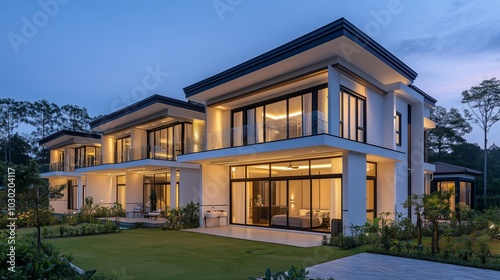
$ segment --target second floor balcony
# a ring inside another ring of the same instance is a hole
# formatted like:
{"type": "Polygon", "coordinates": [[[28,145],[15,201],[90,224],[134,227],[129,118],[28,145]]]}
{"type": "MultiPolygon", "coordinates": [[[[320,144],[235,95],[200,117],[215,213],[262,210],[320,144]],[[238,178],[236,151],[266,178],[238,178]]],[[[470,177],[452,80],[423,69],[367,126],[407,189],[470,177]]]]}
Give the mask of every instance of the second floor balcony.
{"type": "Polygon", "coordinates": [[[178,156],[184,153],[188,148],[182,149],[182,143],[171,148],[167,148],[160,146],[152,146],[148,145],[130,149],[126,149],[118,153],[114,152],[105,154],[99,154],[96,156],[88,157],[83,161],[74,165],[77,168],[82,168],[101,165],[106,164],[117,164],[121,163],[134,161],[148,159],[152,159],[170,161],[176,161],[178,156]]]}
{"type": "Polygon", "coordinates": [[[75,170],[75,165],[73,164],[65,164],[65,162],[52,162],[54,163],[40,165],[39,167],[39,171],[40,173],[57,172],[74,172],[75,170]]]}

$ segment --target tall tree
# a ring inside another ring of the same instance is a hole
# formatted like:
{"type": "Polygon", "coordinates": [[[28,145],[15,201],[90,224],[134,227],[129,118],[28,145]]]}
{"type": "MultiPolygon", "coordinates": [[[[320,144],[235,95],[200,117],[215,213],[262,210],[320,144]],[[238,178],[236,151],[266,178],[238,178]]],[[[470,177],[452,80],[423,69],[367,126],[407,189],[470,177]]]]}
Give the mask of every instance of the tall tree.
{"type": "Polygon", "coordinates": [[[484,131],[484,143],[483,150],[484,148],[483,196],[483,202],[486,206],[487,188],[487,154],[488,150],[487,145],[488,140],[487,135],[490,129],[500,118],[500,81],[496,80],[496,78],[490,78],[492,79],[482,81],[478,86],[474,86],[470,89],[462,92],[462,103],[467,104],[470,110],[465,109],[464,113],[466,118],[475,123],[484,131]]]}
{"type": "Polygon", "coordinates": [[[9,162],[16,164],[27,164],[31,158],[31,147],[25,138],[17,133],[15,133],[9,140],[5,139],[0,139],[0,154],[5,154],[8,146],[8,149],[10,149],[9,154],[10,158],[9,162]],[[7,142],[9,143],[4,143],[7,142]]]}
{"type": "Polygon", "coordinates": [[[66,129],[74,131],[84,132],[88,132],[89,128],[88,123],[92,120],[88,113],[86,108],[80,108],[80,106],[67,104],[61,107],[61,111],[63,115],[62,129],[66,129]]]}
{"type": "Polygon", "coordinates": [[[452,107],[448,112],[446,108],[440,106],[436,106],[431,111],[430,118],[436,123],[436,127],[429,132],[429,148],[434,152],[432,153],[437,154],[438,160],[442,161],[443,152],[451,152],[452,147],[466,142],[463,136],[472,131],[471,125],[463,118],[458,109],[452,107]]]}
{"type": "Polygon", "coordinates": [[[31,137],[30,141],[34,151],[40,163],[44,163],[47,161],[46,156],[47,152],[43,150],[45,149],[40,149],[38,145],[38,141],[43,138],[51,134],[60,129],[62,117],[62,113],[60,107],[54,103],[49,103],[46,99],[30,103],[27,109],[27,123],[36,129],[31,133],[31,137]]]}
{"type": "Polygon", "coordinates": [[[25,102],[16,101],[10,98],[4,98],[0,100],[0,139],[4,145],[4,156],[5,162],[12,162],[12,149],[10,145],[12,135],[14,134],[14,130],[18,127],[19,123],[24,121],[25,114],[25,110],[22,109],[25,107],[25,102]]]}

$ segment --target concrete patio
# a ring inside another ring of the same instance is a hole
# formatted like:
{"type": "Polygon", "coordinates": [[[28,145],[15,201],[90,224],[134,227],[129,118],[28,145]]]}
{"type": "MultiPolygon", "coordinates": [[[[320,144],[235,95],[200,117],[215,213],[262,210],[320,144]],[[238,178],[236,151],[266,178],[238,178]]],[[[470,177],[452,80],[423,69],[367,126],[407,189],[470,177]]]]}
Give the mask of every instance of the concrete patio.
{"type": "Polygon", "coordinates": [[[300,247],[309,247],[320,246],[323,234],[321,233],[305,232],[276,229],[267,228],[265,229],[261,229],[253,227],[240,226],[230,225],[232,226],[210,227],[201,227],[194,229],[184,230],[187,231],[233,238],[272,243],[300,247]]]}

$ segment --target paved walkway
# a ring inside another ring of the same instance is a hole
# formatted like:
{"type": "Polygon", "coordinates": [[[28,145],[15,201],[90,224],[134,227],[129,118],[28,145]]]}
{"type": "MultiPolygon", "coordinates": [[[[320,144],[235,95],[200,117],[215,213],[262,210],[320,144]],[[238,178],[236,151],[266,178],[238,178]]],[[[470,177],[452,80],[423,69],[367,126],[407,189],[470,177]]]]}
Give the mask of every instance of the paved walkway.
{"type": "MultiPolygon", "coordinates": [[[[327,279],[332,276],[335,280],[355,279],[386,280],[390,279],[415,280],[427,279],[438,280],[494,280],[500,279],[500,272],[498,271],[480,269],[432,262],[368,253],[362,253],[356,255],[317,265],[308,268],[310,279],[322,278],[327,279]]],[[[288,245],[302,247],[312,247],[320,245],[323,234],[319,233],[311,233],[267,228],[263,229],[252,227],[238,226],[233,225],[229,226],[200,228],[186,230],[186,231],[242,239],[288,245]]]]}
{"type": "Polygon", "coordinates": [[[253,227],[240,226],[230,225],[232,226],[210,227],[206,228],[202,227],[186,230],[187,231],[220,236],[249,240],[273,243],[299,247],[309,247],[320,246],[323,234],[319,233],[293,231],[287,230],[265,228],[267,229],[261,229],[253,227]]]}
{"type": "Polygon", "coordinates": [[[356,255],[325,263],[313,266],[308,269],[310,278],[315,279],[320,277],[326,279],[332,276],[335,280],[354,279],[360,279],[383,280],[390,279],[419,280],[423,279],[476,280],[500,279],[500,271],[487,270],[432,262],[368,253],[362,253],[356,255]]]}

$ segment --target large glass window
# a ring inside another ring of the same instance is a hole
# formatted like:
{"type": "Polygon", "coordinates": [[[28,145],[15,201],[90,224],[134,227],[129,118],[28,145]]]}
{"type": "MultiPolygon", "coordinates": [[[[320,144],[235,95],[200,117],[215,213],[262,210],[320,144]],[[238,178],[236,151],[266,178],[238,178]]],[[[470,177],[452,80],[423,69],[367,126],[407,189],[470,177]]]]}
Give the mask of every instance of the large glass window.
{"type": "Polygon", "coordinates": [[[127,137],[123,138],[117,139],[115,144],[116,150],[116,156],[115,163],[117,163],[126,162],[131,160],[131,141],[130,137],[127,137]]]}
{"type": "Polygon", "coordinates": [[[341,100],[340,117],[340,133],[341,137],[356,141],[362,142],[366,142],[366,129],[365,125],[366,121],[365,117],[365,101],[364,97],[350,91],[342,90],[340,96],[341,100]]]}
{"type": "MultiPolygon", "coordinates": [[[[160,209],[164,210],[172,205],[170,205],[171,198],[170,194],[171,190],[170,179],[170,173],[169,172],[165,173],[148,174],[143,177],[143,205],[145,205],[145,211],[150,211],[151,209],[150,196],[153,189],[155,192],[157,199],[156,209],[160,209]]],[[[176,187],[177,189],[178,182],[176,187]]]]}
{"type": "Polygon", "coordinates": [[[149,158],[165,160],[176,160],[177,156],[183,154],[185,150],[185,141],[183,141],[183,138],[190,137],[192,133],[192,124],[188,123],[178,123],[173,125],[172,125],[151,131],[148,132],[149,158]]]}
{"type": "Polygon", "coordinates": [[[99,161],[101,152],[101,148],[100,147],[88,146],[82,146],[84,147],[75,148],[75,166],[80,168],[83,167],[99,165],[100,163],[99,161]]]}
{"type": "Polygon", "coordinates": [[[69,180],[67,181],[68,191],[68,210],[78,210],[78,185],[77,180],[69,180]]]}
{"type": "Polygon", "coordinates": [[[232,131],[231,135],[232,146],[248,145],[257,143],[268,142],[328,132],[328,93],[326,85],[322,85],[299,92],[292,93],[278,100],[274,100],[264,105],[253,106],[253,105],[243,108],[239,108],[232,111],[232,131]]]}
{"type": "Polygon", "coordinates": [[[116,179],[116,202],[120,203],[125,210],[126,206],[126,176],[117,176],[116,179]]]}
{"type": "MultiPolygon", "coordinates": [[[[231,223],[283,228],[329,232],[332,218],[337,230],[341,230],[342,218],[342,158],[338,157],[258,164],[243,166],[230,166],[231,175],[230,190],[231,199],[230,210],[231,223]]],[[[367,174],[366,189],[366,204],[360,207],[366,207],[367,219],[373,219],[376,215],[376,163],[367,162],[366,167],[367,174]]]]}
{"type": "Polygon", "coordinates": [[[459,202],[469,206],[469,207],[473,206],[471,204],[472,199],[471,201],[472,184],[471,182],[467,182],[461,181],[460,184],[460,200],[459,202]]]}

